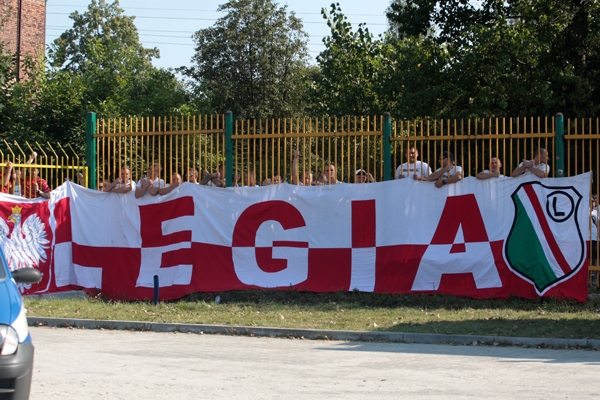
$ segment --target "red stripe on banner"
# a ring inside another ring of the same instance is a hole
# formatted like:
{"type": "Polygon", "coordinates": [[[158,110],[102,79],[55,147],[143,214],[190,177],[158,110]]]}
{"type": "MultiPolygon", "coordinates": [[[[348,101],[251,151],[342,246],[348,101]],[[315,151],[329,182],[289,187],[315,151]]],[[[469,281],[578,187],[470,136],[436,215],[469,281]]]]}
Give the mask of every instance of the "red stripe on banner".
{"type": "Polygon", "coordinates": [[[536,193],[532,185],[525,185],[523,187],[533,207],[545,237],[555,258],[558,262],[563,272],[567,274],[571,272],[569,265],[561,251],[551,230],[548,224],[544,213],[536,193]]]}
{"type": "Polygon", "coordinates": [[[396,245],[392,246],[376,247],[376,281],[374,291],[380,293],[407,293],[411,292],[413,282],[422,258],[429,245],[396,245]]]}
{"type": "Polygon", "coordinates": [[[55,241],[58,245],[58,243],[70,242],[72,239],[71,212],[70,207],[70,198],[65,198],[60,200],[55,203],[54,213],[56,222],[56,231],[55,241]]]}
{"type": "Polygon", "coordinates": [[[352,248],[370,248],[376,246],[376,215],[375,200],[366,200],[362,201],[352,201],[352,248]]]}
{"type": "Polygon", "coordinates": [[[304,290],[314,292],[325,292],[348,291],[350,286],[351,276],[352,253],[351,249],[309,249],[309,256],[308,260],[309,266],[307,281],[299,284],[293,287],[298,290],[304,290]]]}
{"type": "Polygon", "coordinates": [[[141,248],[98,247],[81,245],[73,242],[72,246],[73,258],[73,262],[78,265],[86,267],[102,268],[102,287],[101,292],[111,298],[118,298],[124,300],[132,300],[152,297],[152,288],[147,292],[147,296],[140,296],[136,289],[136,282],[139,274],[141,262],[141,248]]]}
{"type": "Polygon", "coordinates": [[[285,241],[273,241],[273,247],[283,247],[304,248],[308,248],[310,243],[306,242],[286,241],[285,241]]]}

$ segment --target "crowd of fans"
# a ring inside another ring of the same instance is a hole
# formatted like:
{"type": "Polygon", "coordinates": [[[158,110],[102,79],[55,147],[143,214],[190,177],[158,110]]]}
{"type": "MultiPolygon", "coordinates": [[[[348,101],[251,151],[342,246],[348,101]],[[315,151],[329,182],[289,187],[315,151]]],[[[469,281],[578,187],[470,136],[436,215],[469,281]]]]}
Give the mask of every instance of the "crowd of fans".
{"type": "MultiPolygon", "coordinates": [[[[456,183],[464,177],[461,166],[456,165],[453,154],[445,150],[439,157],[440,166],[434,173],[426,162],[418,160],[419,152],[413,145],[406,150],[406,162],[396,168],[395,178],[434,182],[435,186],[439,188],[445,185],[456,183]]],[[[169,184],[160,178],[162,169],[160,164],[154,163],[145,176],[136,183],[132,181],[129,168],[123,166],[118,177],[113,182],[99,181],[97,190],[114,193],[124,193],[134,190],[136,199],[147,194],[152,196],[167,194],[183,183],[181,175],[177,173],[172,174],[169,184]]],[[[8,162],[0,179],[3,185],[3,192],[28,198],[40,197],[49,199],[51,189],[46,181],[38,176],[39,172],[36,167],[13,168],[13,162],[8,162]]],[[[337,179],[336,165],[332,163],[325,164],[323,172],[316,176],[310,171],[303,170],[301,175],[299,169],[299,151],[295,150],[293,155],[290,180],[292,184],[306,186],[334,185],[344,183],[337,179]]],[[[523,160],[510,176],[514,177],[524,174],[532,174],[538,177],[547,177],[550,169],[547,163],[547,151],[542,148],[536,151],[533,160],[523,160]]],[[[195,184],[219,187],[226,187],[226,166],[222,163],[216,172],[202,171],[201,180],[197,169],[191,168],[187,171],[187,181],[195,184]]],[[[503,178],[501,172],[502,162],[498,157],[491,157],[489,168],[477,174],[477,179],[503,178]]],[[[258,187],[254,170],[250,168],[245,173],[241,184],[239,174],[233,174],[233,186],[258,187]]],[[[360,167],[354,174],[354,183],[359,184],[377,182],[372,174],[360,167]]],[[[274,173],[271,177],[262,181],[262,186],[284,183],[282,176],[274,173]]],[[[37,155],[34,151],[26,164],[31,164],[37,155]]],[[[81,173],[77,173],[77,180],[80,185],[83,178],[81,173]]]]}

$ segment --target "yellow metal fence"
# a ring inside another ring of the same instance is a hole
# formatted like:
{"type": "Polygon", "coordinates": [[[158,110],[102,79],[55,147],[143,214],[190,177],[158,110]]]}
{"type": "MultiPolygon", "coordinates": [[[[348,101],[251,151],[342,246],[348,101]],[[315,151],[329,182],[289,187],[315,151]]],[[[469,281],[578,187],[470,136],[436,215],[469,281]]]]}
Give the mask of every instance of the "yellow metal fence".
{"type": "Polygon", "coordinates": [[[44,143],[34,142],[36,143],[26,143],[9,142],[5,140],[0,143],[0,166],[5,174],[4,168],[10,161],[13,165],[13,172],[10,178],[9,192],[13,190],[15,181],[19,175],[23,178],[26,176],[31,176],[34,169],[37,169],[40,177],[46,180],[51,189],[58,187],[67,179],[73,181],[82,185],[87,186],[87,166],[85,166],[85,160],[76,153],[72,147],[68,144],[64,146],[59,143],[52,144],[48,142],[44,143]]]}

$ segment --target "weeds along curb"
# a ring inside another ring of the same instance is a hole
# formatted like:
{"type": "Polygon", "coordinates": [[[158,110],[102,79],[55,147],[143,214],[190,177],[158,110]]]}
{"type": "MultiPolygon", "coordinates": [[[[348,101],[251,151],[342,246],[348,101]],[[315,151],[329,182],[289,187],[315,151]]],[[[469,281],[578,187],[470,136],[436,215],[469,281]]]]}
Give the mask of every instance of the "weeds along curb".
{"type": "Polygon", "coordinates": [[[29,326],[42,326],[62,328],[98,329],[188,333],[203,334],[216,334],[282,338],[289,338],[321,340],[357,341],[425,344],[438,344],[482,346],[515,346],[533,348],[600,350],[600,340],[579,339],[541,338],[531,338],[496,336],[428,334],[420,333],[325,330],[299,329],[216,325],[182,324],[130,321],[97,320],[37,317],[27,317],[29,326]]]}

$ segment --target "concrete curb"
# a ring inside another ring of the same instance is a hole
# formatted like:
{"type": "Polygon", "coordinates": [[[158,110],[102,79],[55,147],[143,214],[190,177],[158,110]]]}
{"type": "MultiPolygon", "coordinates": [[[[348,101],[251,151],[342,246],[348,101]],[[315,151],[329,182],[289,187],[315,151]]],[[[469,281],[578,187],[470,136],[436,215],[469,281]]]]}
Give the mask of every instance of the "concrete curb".
{"type": "Polygon", "coordinates": [[[92,329],[134,330],[143,331],[192,333],[201,334],[219,334],[253,336],[326,340],[386,342],[425,344],[480,345],[533,347],[562,349],[600,349],[600,340],[580,339],[534,338],[496,336],[464,335],[455,335],[391,332],[298,329],[259,327],[212,325],[160,323],[150,322],[76,319],[41,317],[31,317],[27,317],[29,326],[39,326],[92,329]]]}

